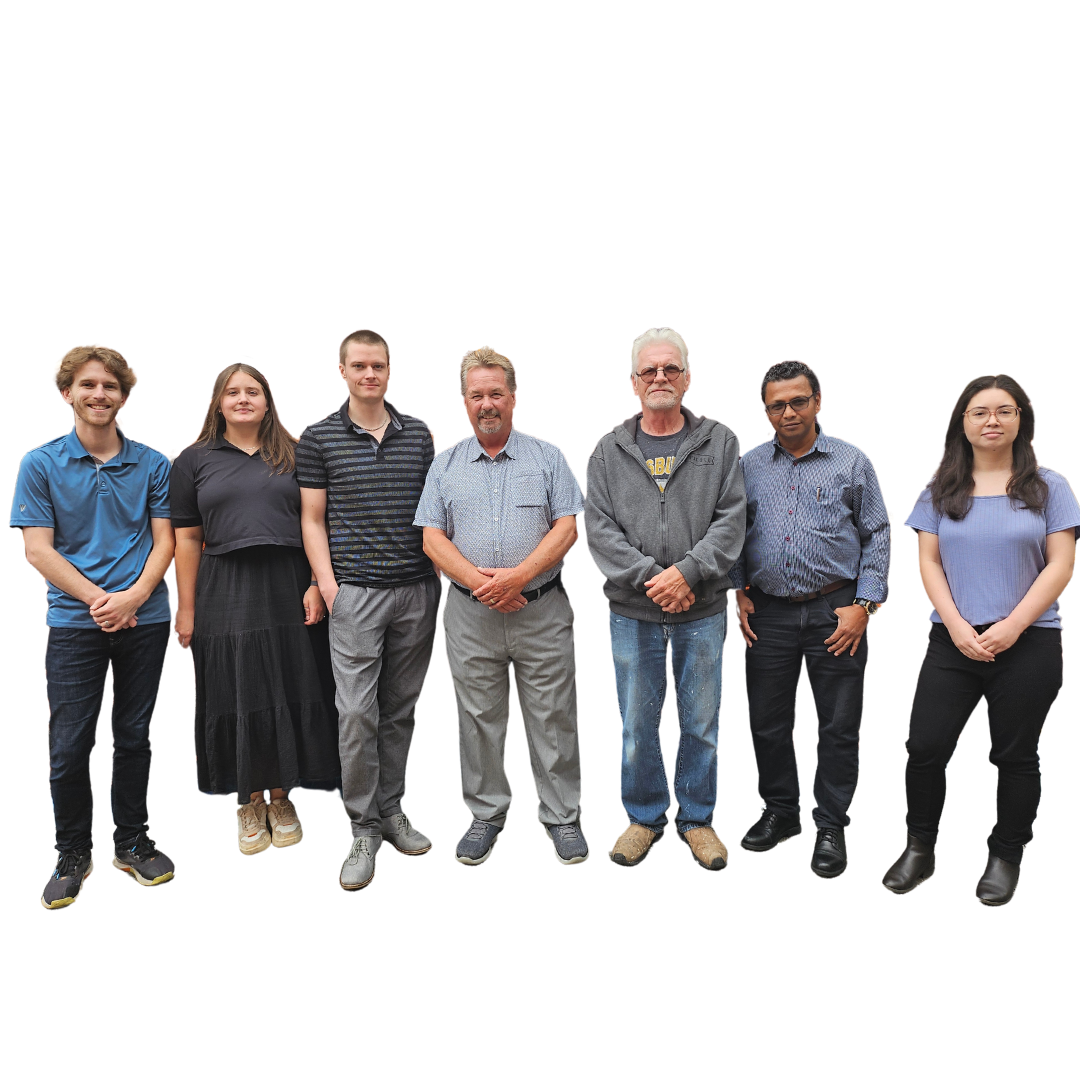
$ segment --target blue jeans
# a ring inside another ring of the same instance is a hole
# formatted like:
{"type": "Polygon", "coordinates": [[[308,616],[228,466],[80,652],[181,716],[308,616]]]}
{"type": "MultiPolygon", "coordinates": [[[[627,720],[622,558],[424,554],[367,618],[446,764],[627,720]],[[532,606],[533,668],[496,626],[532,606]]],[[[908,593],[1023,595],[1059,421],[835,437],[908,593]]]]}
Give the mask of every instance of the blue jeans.
{"type": "Polygon", "coordinates": [[[711,824],[716,795],[718,715],[721,696],[721,661],[726,628],[726,610],[708,618],[680,624],[664,624],[626,618],[611,612],[610,625],[618,695],[623,724],[623,742],[621,783],[623,804],[631,822],[661,833],[666,825],[670,798],[659,738],[659,724],[667,686],[666,651],[670,639],[681,736],[673,781],[679,808],[675,823],[680,833],[711,824]]]}
{"type": "Polygon", "coordinates": [[[90,849],[93,805],[89,765],[109,664],[113,670],[113,761],[112,810],[115,827],[114,845],[125,844],[147,829],[147,789],[151,755],[149,728],[169,636],[169,623],[155,623],[109,633],[96,629],[50,628],[46,657],[46,669],[50,710],[49,738],[51,770],[50,777],[56,828],[56,849],[62,853],[90,849]]]}

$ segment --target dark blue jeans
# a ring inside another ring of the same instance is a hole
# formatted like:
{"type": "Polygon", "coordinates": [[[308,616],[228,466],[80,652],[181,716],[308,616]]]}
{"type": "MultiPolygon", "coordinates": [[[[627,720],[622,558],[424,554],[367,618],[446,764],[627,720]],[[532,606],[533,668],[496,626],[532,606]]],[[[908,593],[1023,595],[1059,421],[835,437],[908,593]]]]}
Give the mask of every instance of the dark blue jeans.
{"type": "Polygon", "coordinates": [[[793,739],[797,687],[804,658],[818,716],[818,765],[814,787],[816,806],[812,815],[817,827],[845,827],[858,778],[858,755],[865,666],[869,652],[865,634],[854,657],[830,654],[824,642],[839,625],[833,609],[853,604],[857,586],[853,583],[815,600],[792,603],[752,587],[749,594],[756,608],[748,623],[758,639],[746,652],[746,676],[751,729],[759,775],[759,792],[767,810],[797,820],[800,814],[798,774],[793,739]]]}
{"type": "Polygon", "coordinates": [[[716,798],[718,714],[721,696],[721,661],[726,628],[726,611],[707,618],[680,624],[663,624],[609,615],[619,704],[623,722],[622,801],[631,822],[661,833],[666,825],[670,798],[659,738],[659,725],[667,687],[666,652],[670,640],[681,735],[673,784],[679,809],[675,822],[679,832],[710,825],[716,798]]]}
{"type": "Polygon", "coordinates": [[[112,805],[115,845],[130,841],[147,828],[146,798],[151,755],[149,730],[169,635],[169,623],[155,623],[109,633],[96,629],[50,628],[45,664],[50,708],[50,777],[56,829],[56,847],[61,853],[92,848],[92,798],[89,764],[109,664],[113,670],[113,762],[112,805]]]}

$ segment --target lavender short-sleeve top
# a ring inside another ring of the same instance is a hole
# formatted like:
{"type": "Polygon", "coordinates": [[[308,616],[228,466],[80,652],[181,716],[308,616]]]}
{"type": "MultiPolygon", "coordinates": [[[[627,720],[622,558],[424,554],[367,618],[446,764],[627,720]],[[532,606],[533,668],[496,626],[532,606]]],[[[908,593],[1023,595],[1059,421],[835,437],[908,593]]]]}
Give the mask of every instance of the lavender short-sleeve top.
{"type": "MultiPolygon", "coordinates": [[[[1043,511],[1024,510],[1019,502],[1006,495],[973,497],[970,512],[958,522],[934,510],[929,489],[924,489],[905,524],[917,530],[937,534],[942,564],[955,605],[963,618],[972,626],[991,624],[1006,618],[1026,594],[1046,564],[1046,535],[1070,529],[1080,536],[1080,506],[1065,477],[1045,468],[1038,471],[1049,487],[1047,500],[1043,511]]],[[[1042,627],[1060,628],[1058,606],[1056,602],[1031,625],[1042,627]]],[[[941,623],[941,617],[933,610],[930,620],[941,623]]]]}

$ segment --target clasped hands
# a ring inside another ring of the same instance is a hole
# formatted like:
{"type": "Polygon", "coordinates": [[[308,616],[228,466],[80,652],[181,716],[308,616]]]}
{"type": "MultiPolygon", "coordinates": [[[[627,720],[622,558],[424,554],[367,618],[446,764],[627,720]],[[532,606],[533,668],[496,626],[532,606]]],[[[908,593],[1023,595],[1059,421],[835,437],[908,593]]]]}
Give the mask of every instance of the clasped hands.
{"type": "Polygon", "coordinates": [[[687,611],[695,601],[696,597],[680,571],[674,565],[644,582],[647,596],[660,606],[666,613],[681,613],[687,611]]]}
{"type": "Polygon", "coordinates": [[[143,600],[132,589],[109,593],[103,593],[89,604],[89,611],[96,624],[106,633],[112,633],[122,629],[136,626],[137,620],[136,613],[143,600]]]}
{"type": "Polygon", "coordinates": [[[974,628],[964,620],[946,627],[954,644],[965,656],[983,662],[993,662],[996,655],[1009,649],[1016,641],[1022,631],[1008,617],[991,625],[982,634],[977,634],[974,628]]]}
{"type": "Polygon", "coordinates": [[[522,589],[527,579],[523,581],[518,568],[487,568],[477,567],[478,572],[485,577],[477,587],[472,589],[472,595],[486,606],[503,613],[513,613],[523,608],[528,602],[522,594],[522,589]]]}

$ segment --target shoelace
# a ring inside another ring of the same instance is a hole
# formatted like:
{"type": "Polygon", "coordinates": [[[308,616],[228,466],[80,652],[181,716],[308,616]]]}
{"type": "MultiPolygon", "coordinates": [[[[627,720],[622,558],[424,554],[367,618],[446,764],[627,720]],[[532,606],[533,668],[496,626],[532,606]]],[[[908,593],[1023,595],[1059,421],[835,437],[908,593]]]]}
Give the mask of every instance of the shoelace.
{"type": "Polygon", "coordinates": [[[839,834],[834,829],[826,829],[819,830],[818,843],[829,843],[836,847],[840,846],[839,834]]]}
{"type": "Polygon", "coordinates": [[[69,852],[61,855],[58,861],[54,876],[58,880],[62,877],[70,876],[76,871],[82,852],[69,852]]]}
{"type": "Polygon", "coordinates": [[[240,820],[245,832],[252,833],[259,831],[262,827],[258,817],[255,811],[255,807],[253,803],[248,803],[241,808],[240,820]]]}
{"type": "Polygon", "coordinates": [[[557,825],[558,839],[565,841],[569,841],[577,839],[578,831],[577,826],[570,824],[557,825]]]}
{"type": "Polygon", "coordinates": [[[474,820],[466,835],[466,840],[475,841],[481,841],[486,837],[487,831],[490,827],[487,823],[476,820],[474,820]]]}
{"type": "Polygon", "coordinates": [[[412,831],[411,823],[403,812],[396,815],[392,818],[392,824],[394,828],[398,833],[407,834],[412,831]]]}
{"type": "Polygon", "coordinates": [[[274,813],[279,826],[295,825],[299,822],[293,805],[290,800],[285,799],[273,804],[274,813]]]}
{"type": "Polygon", "coordinates": [[[145,833],[140,833],[133,844],[128,850],[138,860],[143,861],[152,859],[157,855],[155,842],[150,839],[145,833]]]}
{"type": "Polygon", "coordinates": [[[361,855],[367,857],[371,857],[370,846],[370,839],[367,837],[360,837],[355,840],[348,859],[349,863],[354,865],[359,862],[361,855]]]}

